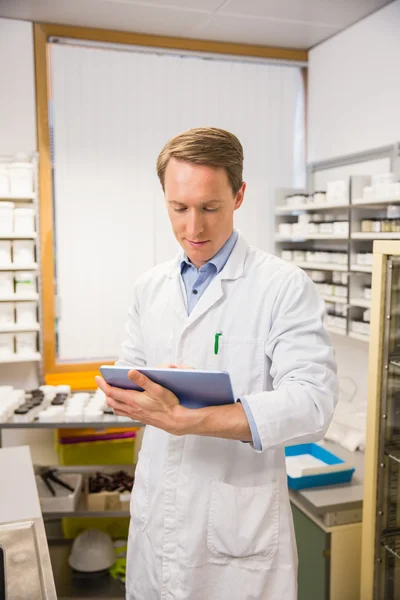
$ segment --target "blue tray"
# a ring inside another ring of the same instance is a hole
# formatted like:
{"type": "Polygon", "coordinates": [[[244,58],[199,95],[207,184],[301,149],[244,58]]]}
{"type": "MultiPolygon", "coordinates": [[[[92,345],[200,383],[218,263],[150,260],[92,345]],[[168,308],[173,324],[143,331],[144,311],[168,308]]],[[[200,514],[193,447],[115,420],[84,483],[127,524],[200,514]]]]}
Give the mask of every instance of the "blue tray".
{"type": "MultiPolygon", "coordinates": [[[[349,468],[344,470],[332,471],[328,473],[310,475],[306,475],[301,477],[295,478],[288,475],[288,487],[294,490],[297,490],[314,487],[325,486],[336,484],[347,483],[351,481],[355,468],[349,466],[349,468]]],[[[285,456],[294,456],[304,454],[309,454],[329,465],[341,465],[345,464],[343,460],[319,445],[314,443],[310,443],[291,446],[285,448],[285,456]]]]}

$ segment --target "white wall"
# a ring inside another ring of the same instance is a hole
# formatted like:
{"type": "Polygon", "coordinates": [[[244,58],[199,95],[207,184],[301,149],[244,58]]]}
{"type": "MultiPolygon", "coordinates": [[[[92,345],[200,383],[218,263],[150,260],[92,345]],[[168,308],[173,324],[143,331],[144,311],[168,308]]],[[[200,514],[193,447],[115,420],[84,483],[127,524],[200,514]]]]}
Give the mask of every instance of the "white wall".
{"type": "Polygon", "coordinates": [[[32,24],[28,22],[0,18],[0,72],[1,76],[0,85],[0,154],[31,153],[36,150],[36,127],[35,104],[34,69],[33,32],[32,24]]]}
{"type": "Polygon", "coordinates": [[[400,50],[400,0],[392,3],[311,50],[309,54],[308,101],[308,160],[313,162],[350,153],[362,151],[389,144],[400,140],[400,120],[399,116],[400,94],[399,62],[400,50]]]}

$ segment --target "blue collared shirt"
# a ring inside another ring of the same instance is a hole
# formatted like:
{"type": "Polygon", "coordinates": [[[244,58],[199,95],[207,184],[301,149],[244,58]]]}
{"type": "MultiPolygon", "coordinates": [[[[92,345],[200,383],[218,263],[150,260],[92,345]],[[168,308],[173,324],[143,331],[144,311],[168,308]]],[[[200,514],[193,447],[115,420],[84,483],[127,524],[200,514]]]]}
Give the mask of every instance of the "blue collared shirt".
{"type": "MultiPolygon", "coordinates": [[[[238,238],[238,232],[234,231],[231,236],[215,256],[210,259],[207,263],[198,269],[190,262],[189,258],[185,255],[181,262],[181,274],[186,293],[187,307],[189,316],[194,307],[215,276],[222,270],[229,258],[238,238]]],[[[261,439],[251,410],[244,397],[240,399],[247,417],[252,435],[254,448],[258,450],[262,450],[261,439]]]]}

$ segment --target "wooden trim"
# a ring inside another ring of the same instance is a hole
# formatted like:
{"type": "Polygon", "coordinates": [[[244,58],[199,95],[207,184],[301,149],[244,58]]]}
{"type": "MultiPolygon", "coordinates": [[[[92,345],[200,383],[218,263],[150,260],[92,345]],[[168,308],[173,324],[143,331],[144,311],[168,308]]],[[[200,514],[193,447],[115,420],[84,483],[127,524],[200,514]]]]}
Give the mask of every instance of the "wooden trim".
{"type": "Polygon", "coordinates": [[[354,527],[337,528],[332,530],[331,535],[330,587],[330,591],[329,600],[354,600],[360,598],[364,598],[360,593],[360,562],[361,540],[362,523],[356,523],[354,527]]]}
{"type": "Polygon", "coordinates": [[[361,590],[360,597],[364,600],[373,600],[373,586],[375,566],[375,543],[377,491],[379,438],[380,430],[380,409],[382,376],[383,336],[385,315],[386,279],[387,258],[385,254],[376,252],[379,246],[375,241],[374,248],[372,283],[371,337],[369,347],[367,426],[366,435],[364,494],[363,505],[363,516],[361,570],[361,590]]]}
{"type": "Polygon", "coordinates": [[[37,139],[39,159],[40,229],[41,253],[43,325],[43,344],[44,370],[46,381],[56,381],[70,384],[76,389],[91,389],[86,386],[93,386],[93,373],[97,372],[100,365],[108,362],[78,363],[59,364],[56,358],[55,318],[55,293],[53,214],[53,204],[50,145],[48,103],[49,99],[49,61],[47,41],[50,36],[65,37],[82,40],[117,43],[180,50],[195,51],[289,61],[307,61],[308,52],[304,50],[229,43],[149,35],[125,32],[50,24],[35,23],[34,31],[36,99],[37,139]]]}
{"type": "Polygon", "coordinates": [[[101,42],[116,43],[180,50],[236,55],[290,61],[307,61],[308,51],[301,49],[283,48],[266,46],[231,43],[203,40],[143,34],[110,30],[50,24],[36,24],[34,29],[39,28],[45,37],[54,36],[101,42]]]}

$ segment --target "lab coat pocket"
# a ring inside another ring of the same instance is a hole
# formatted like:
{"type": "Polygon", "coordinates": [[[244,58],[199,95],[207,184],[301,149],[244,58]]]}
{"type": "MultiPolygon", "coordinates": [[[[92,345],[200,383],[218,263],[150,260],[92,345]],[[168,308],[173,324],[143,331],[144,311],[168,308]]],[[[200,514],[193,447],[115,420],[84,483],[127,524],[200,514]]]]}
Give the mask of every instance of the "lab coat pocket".
{"type": "Polygon", "coordinates": [[[147,525],[149,501],[148,495],[149,475],[149,457],[142,457],[140,452],[137,465],[135,471],[135,477],[131,500],[131,519],[134,524],[139,530],[143,531],[147,525]]]}
{"type": "Polygon", "coordinates": [[[279,512],[279,487],[276,481],[263,486],[251,487],[238,487],[219,481],[213,481],[208,528],[208,547],[214,556],[227,559],[235,559],[240,563],[263,561],[263,564],[275,554],[278,546],[279,512]]]}

